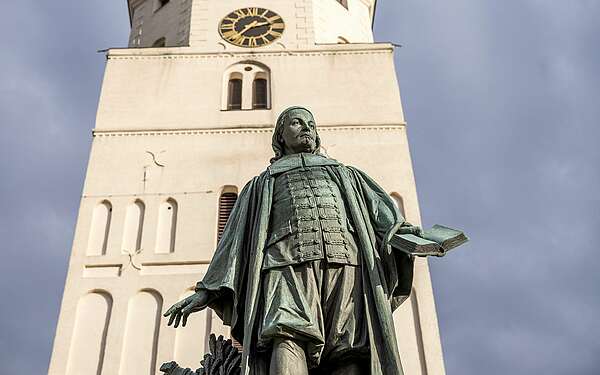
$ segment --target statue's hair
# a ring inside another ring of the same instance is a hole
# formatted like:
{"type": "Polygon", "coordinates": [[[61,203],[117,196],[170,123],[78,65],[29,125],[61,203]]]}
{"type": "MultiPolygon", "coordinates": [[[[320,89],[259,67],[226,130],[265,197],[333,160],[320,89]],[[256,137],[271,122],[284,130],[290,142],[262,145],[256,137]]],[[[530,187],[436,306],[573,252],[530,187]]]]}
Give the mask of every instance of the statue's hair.
{"type": "MultiPolygon", "coordinates": [[[[279,116],[276,123],[272,139],[272,147],[275,154],[273,158],[269,161],[272,163],[280,159],[284,156],[284,147],[285,145],[282,137],[284,126],[286,122],[289,118],[290,113],[295,110],[302,110],[310,114],[314,121],[314,116],[311,111],[304,107],[298,106],[293,106],[284,110],[279,116]]],[[[320,154],[320,150],[321,142],[320,138],[316,129],[316,120],[315,123],[315,129],[316,137],[315,142],[316,146],[315,149],[314,154],[320,154]]]]}

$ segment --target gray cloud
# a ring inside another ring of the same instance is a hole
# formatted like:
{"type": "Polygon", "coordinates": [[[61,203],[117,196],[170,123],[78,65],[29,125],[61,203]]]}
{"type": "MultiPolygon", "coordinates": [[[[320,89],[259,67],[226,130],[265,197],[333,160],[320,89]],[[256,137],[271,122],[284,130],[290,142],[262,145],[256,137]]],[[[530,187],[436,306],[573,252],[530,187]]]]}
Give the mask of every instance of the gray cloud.
{"type": "Polygon", "coordinates": [[[416,1],[380,3],[377,33],[380,40],[393,40],[406,46],[397,51],[397,67],[407,116],[424,223],[444,222],[467,228],[473,240],[468,248],[445,259],[430,262],[448,374],[592,374],[600,368],[597,356],[600,346],[596,337],[600,327],[595,318],[599,309],[596,247],[589,236],[599,226],[599,198],[594,194],[599,184],[597,138],[600,132],[595,126],[600,110],[595,101],[600,91],[598,72],[600,53],[591,46],[597,43],[600,28],[593,18],[600,6],[592,2],[580,1],[559,4],[539,1],[484,2],[463,0],[450,2],[416,1]]]}
{"type": "MultiPolygon", "coordinates": [[[[407,119],[424,224],[447,223],[467,229],[473,243],[445,259],[430,261],[448,374],[596,374],[600,368],[597,314],[600,305],[597,249],[593,238],[599,223],[600,150],[597,146],[600,90],[599,3],[581,0],[565,3],[536,0],[479,1],[461,0],[451,1],[381,1],[378,7],[376,39],[401,43],[396,60],[407,119]]],[[[0,358],[5,372],[44,373],[48,364],[87,159],[104,64],[103,56],[95,50],[125,44],[129,30],[124,0],[108,4],[99,0],[46,2],[24,0],[3,6],[6,16],[0,28],[7,44],[0,65],[0,158],[2,209],[0,224],[5,260],[0,267],[0,291],[4,304],[0,314],[0,358]]]]}
{"type": "Polygon", "coordinates": [[[127,10],[123,1],[109,6],[98,0],[82,2],[75,1],[41,2],[26,0],[3,5],[5,16],[0,28],[6,44],[0,66],[0,158],[2,210],[0,217],[0,231],[4,260],[0,266],[0,293],[3,303],[0,315],[0,360],[4,372],[41,374],[46,372],[51,351],[77,211],[88,155],[105,58],[95,50],[114,45],[122,46],[127,36],[127,10]]]}

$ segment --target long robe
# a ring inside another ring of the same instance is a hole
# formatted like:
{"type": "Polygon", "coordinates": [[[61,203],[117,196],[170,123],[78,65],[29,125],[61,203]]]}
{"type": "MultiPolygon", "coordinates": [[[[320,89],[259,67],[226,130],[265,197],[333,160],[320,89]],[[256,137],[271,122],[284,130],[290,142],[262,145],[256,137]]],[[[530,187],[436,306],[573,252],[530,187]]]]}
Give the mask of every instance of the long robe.
{"type": "MultiPolygon", "coordinates": [[[[338,185],[345,200],[346,209],[356,229],[356,239],[360,254],[366,315],[370,343],[371,375],[403,375],[394,328],[392,313],[410,294],[413,276],[413,259],[404,253],[390,247],[389,240],[405,221],[389,195],[368,176],[355,168],[336,164],[323,166],[338,185]]],[[[261,315],[260,307],[263,254],[268,234],[274,178],[269,169],[253,179],[243,188],[233,209],[206,275],[196,288],[211,291],[212,298],[209,305],[231,329],[232,336],[243,345],[242,375],[268,375],[268,358],[257,350],[257,321],[261,315]]]]}

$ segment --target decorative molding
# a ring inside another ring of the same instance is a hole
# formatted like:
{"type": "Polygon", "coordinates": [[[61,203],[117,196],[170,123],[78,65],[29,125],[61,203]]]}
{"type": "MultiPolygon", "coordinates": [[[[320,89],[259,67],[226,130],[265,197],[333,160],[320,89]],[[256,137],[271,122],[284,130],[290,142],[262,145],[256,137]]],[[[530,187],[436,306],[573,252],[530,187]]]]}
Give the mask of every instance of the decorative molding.
{"type": "MultiPolygon", "coordinates": [[[[93,137],[112,137],[135,136],[161,136],[184,135],[202,135],[225,134],[247,134],[272,133],[274,127],[269,124],[254,128],[218,128],[196,129],[168,129],[146,130],[93,130],[93,137]]],[[[359,130],[382,131],[395,130],[399,130],[407,127],[405,122],[400,124],[359,125],[348,125],[344,126],[334,125],[330,126],[324,125],[319,125],[319,131],[336,131],[359,130]]]]}
{"type": "Polygon", "coordinates": [[[94,265],[85,265],[84,268],[82,278],[109,278],[120,277],[122,269],[122,264],[96,264],[94,265]]]}
{"type": "Polygon", "coordinates": [[[213,190],[204,190],[200,191],[187,191],[181,192],[159,193],[143,193],[145,192],[137,193],[127,193],[105,194],[82,194],[81,199],[91,199],[106,198],[106,199],[118,197],[123,198],[127,197],[131,197],[135,198],[140,197],[159,196],[163,197],[168,196],[168,197],[175,196],[180,196],[200,194],[212,194],[216,192],[213,190]]]}
{"type": "Polygon", "coordinates": [[[107,60],[145,60],[168,59],[181,59],[185,60],[200,59],[229,59],[233,58],[240,59],[254,59],[265,57],[298,56],[306,57],[319,56],[352,55],[392,54],[394,51],[394,46],[389,43],[357,43],[355,44],[333,44],[324,46],[320,48],[274,50],[276,49],[259,50],[250,52],[244,51],[223,51],[207,52],[189,47],[155,48],[136,48],[110,49],[107,54],[107,60]]]}
{"type": "Polygon", "coordinates": [[[373,51],[351,51],[317,52],[297,52],[288,50],[274,53],[238,54],[230,51],[207,55],[203,54],[197,54],[191,55],[183,54],[161,55],[139,55],[117,56],[107,56],[108,60],[117,60],[121,61],[126,60],[156,60],[160,59],[175,60],[211,59],[218,58],[225,58],[230,59],[234,58],[238,59],[251,59],[256,60],[262,57],[274,57],[291,56],[304,57],[327,56],[352,55],[367,55],[388,54],[392,52],[379,50],[373,51]]]}

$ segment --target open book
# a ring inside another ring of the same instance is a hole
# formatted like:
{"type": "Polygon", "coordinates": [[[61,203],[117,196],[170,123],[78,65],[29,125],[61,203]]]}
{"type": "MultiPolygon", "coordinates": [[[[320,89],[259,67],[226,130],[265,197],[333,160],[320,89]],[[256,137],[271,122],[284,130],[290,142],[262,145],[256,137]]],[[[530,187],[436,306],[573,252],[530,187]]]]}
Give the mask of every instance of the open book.
{"type": "Polygon", "coordinates": [[[412,255],[421,256],[444,256],[450,250],[463,244],[468,241],[467,236],[461,231],[450,228],[440,225],[434,225],[432,228],[424,231],[423,238],[410,234],[395,234],[389,243],[395,248],[412,255]]]}

